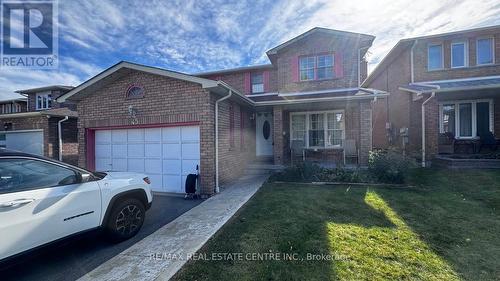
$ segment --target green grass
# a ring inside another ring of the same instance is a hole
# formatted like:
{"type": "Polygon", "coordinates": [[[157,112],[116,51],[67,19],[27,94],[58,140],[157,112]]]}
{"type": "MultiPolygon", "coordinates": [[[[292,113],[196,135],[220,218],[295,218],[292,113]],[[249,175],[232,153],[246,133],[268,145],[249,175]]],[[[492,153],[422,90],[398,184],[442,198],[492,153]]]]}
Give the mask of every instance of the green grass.
{"type": "Polygon", "coordinates": [[[243,253],[243,260],[203,260],[191,261],[175,276],[173,280],[500,280],[500,171],[429,171],[417,170],[409,182],[416,188],[406,190],[385,188],[334,186],[316,186],[305,184],[285,184],[267,183],[199,252],[210,258],[213,253],[243,253]],[[247,260],[247,253],[293,253],[292,260],[247,260]],[[308,253],[331,255],[334,260],[307,260],[308,253]]]}

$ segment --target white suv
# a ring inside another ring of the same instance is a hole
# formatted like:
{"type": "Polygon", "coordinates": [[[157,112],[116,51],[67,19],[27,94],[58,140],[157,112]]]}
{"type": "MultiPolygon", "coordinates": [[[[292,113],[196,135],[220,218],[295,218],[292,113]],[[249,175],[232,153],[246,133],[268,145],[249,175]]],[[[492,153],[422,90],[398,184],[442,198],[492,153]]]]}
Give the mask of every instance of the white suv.
{"type": "Polygon", "coordinates": [[[150,208],[152,201],[152,195],[149,180],[146,175],[125,172],[93,173],[80,168],[57,161],[34,155],[0,149],[0,261],[7,258],[72,235],[98,228],[103,228],[114,241],[121,241],[136,235],[144,222],[146,210],[150,208]]]}

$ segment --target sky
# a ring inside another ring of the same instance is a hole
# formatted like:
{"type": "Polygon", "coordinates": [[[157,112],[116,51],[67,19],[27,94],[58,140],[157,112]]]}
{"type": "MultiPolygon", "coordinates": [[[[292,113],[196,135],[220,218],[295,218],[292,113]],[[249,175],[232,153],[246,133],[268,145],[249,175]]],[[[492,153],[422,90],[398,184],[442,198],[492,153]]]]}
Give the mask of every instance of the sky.
{"type": "Polygon", "coordinates": [[[16,90],[55,84],[71,85],[76,86],[110,66],[123,60],[189,73],[268,63],[265,51],[316,26],[375,35],[376,39],[368,54],[369,70],[373,69],[400,39],[500,24],[500,2],[496,0],[314,0],[295,1],[277,0],[272,1],[256,0],[250,1],[194,0],[59,0],[59,70],[24,70],[0,69],[0,98],[11,94],[16,90]]]}

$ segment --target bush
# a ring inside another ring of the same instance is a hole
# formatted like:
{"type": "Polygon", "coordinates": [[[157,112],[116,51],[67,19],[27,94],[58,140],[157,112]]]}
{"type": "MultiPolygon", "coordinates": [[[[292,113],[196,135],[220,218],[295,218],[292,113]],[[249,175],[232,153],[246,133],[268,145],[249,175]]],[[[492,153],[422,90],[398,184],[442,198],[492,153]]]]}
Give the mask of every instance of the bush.
{"type": "Polygon", "coordinates": [[[385,183],[404,183],[408,177],[410,169],[414,166],[414,162],[409,158],[403,155],[403,153],[394,149],[388,149],[386,150],[375,150],[370,152],[369,159],[369,171],[371,175],[379,181],[385,183]]]}
{"type": "Polygon", "coordinates": [[[316,164],[308,162],[288,168],[281,172],[273,175],[270,180],[273,181],[300,182],[322,181],[325,182],[366,182],[370,180],[367,174],[357,170],[348,170],[340,168],[332,169],[323,168],[316,164]]]}

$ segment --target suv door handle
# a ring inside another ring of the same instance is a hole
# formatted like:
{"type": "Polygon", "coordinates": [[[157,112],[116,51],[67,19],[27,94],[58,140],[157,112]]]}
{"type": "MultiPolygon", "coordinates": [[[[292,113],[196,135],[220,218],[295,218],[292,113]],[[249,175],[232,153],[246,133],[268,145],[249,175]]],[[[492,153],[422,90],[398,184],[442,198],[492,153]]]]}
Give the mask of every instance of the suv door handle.
{"type": "Polygon", "coordinates": [[[0,208],[4,208],[15,207],[22,205],[28,204],[36,200],[34,199],[17,199],[19,200],[14,200],[9,202],[1,203],[0,204],[0,208]]]}

